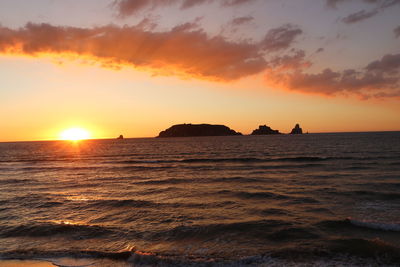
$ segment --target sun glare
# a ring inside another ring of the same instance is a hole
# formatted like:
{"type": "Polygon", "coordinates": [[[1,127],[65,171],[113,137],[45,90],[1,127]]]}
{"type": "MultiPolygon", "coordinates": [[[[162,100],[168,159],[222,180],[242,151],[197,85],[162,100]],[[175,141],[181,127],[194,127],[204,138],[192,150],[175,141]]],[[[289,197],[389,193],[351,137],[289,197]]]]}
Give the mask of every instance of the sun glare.
{"type": "Polygon", "coordinates": [[[63,140],[77,141],[90,138],[90,134],[87,130],[80,128],[69,128],[71,129],[64,130],[60,135],[60,139],[63,140]]]}

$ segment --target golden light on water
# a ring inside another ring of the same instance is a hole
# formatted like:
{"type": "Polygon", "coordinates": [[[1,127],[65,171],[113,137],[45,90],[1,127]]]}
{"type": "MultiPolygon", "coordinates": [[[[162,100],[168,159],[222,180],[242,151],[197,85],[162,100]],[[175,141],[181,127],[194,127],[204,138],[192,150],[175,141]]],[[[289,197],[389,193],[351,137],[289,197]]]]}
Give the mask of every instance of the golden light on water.
{"type": "Polygon", "coordinates": [[[69,128],[71,129],[64,130],[60,135],[60,139],[63,140],[77,141],[87,139],[89,139],[91,135],[90,136],[90,132],[85,129],[81,128],[69,128]]]}

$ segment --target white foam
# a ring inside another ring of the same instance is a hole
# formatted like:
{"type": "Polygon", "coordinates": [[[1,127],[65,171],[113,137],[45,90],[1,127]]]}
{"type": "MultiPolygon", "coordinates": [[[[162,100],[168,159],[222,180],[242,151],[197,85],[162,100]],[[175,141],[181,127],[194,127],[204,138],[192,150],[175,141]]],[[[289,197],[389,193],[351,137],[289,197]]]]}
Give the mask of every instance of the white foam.
{"type": "Polygon", "coordinates": [[[392,223],[388,223],[369,221],[359,220],[349,219],[350,222],[354,225],[367,228],[380,230],[391,231],[400,231],[400,224],[392,223]]]}

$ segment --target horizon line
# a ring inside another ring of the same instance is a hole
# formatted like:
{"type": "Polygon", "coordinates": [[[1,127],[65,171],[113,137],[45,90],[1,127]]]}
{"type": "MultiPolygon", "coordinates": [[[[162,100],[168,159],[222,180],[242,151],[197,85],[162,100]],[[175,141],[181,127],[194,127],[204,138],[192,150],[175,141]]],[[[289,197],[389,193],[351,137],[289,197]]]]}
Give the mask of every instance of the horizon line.
{"type": "MultiPolygon", "coordinates": [[[[381,131],[361,131],[329,132],[310,132],[312,133],[307,132],[300,135],[317,134],[329,134],[352,133],[381,133],[400,132],[400,130],[385,130],[381,131]]],[[[38,140],[24,140],[4,141],[0,141],[0,143],[12,143],[33,142],[75,142],[70,140],[52,139],[40,139],[38,140]]],[[[116,138],[89,138],[91,139],[86,139],[78,140],[78,142],[83,141],[107,140],[119,140],[116,138]]],[[[293,135],[289,133],[280,133],[282,134],[274,135],[253,135],[249,134],[235,135],[236,137],[241,136],[276,136],[289,135],[293,135]]],[[[125,137],[121,140],[130,139],[154,139],[158,137],[156,136],[152,136],[150,137],[125,137]]],[[[204,137],[228,137],[226,136],[192,136],[194,137],[190,137],[188,138],[204,137]]],[[[162,139],[179,138],[187,138],[189,137],[166,137],[162,139]]]]}

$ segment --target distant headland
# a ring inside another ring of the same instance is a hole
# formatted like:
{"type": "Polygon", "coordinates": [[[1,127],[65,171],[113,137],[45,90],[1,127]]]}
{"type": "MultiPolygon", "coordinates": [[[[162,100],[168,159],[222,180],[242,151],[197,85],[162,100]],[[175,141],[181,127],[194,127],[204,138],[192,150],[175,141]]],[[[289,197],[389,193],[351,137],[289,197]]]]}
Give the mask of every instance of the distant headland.
{"type": "MultiPolygon", "coordinates": [[[[187,137],[210,136],[229,136],[242,135],[242,133],[235,131],[224,125],[200,124],[177,124],[159,133],[158,138],[173,137],[187,137]]],[[[265,125],[260,125],[258,129],[253,130],[252,135],[273,135],[282,134],[277,130],[272,130],[269,126],[265,125]]],[[[302,134],[302,130],[298,123],[292,131],[291,134],[302,134]]]]}

